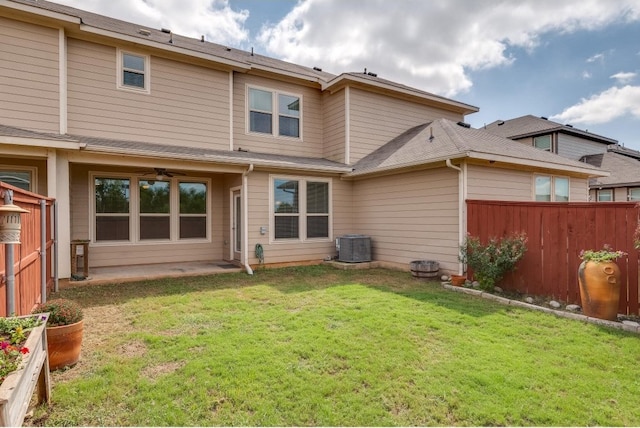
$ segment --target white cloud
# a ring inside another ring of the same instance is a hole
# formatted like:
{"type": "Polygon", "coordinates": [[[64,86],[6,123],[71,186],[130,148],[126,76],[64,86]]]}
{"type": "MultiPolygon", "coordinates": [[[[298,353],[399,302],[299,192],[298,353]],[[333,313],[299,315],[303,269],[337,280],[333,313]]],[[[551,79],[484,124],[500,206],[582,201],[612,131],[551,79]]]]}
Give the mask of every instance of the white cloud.
{"type": "Polygon", "coordinates": [[[196,38],[205,35],[206,39],[223,45],[238,46],[248,39],[248,32],[244,27],[244,23],[250,14],[247,10],[236,11],[232,10],[228,0],[86,0],[55,0],[56,2],[85,10],[155,28],[168,28],[175,33],[196,38]]]}
{"type": "Polygon", "coordinates": [[[632,72],[620,72],[610,76],[610,78],[615,79],[621,84],[627,84],[634,80],[637,75],[636,73],[632,72]]]}
{"type": "Polygon", "coordinates": [[[583,79],[590,79],[592,76],[592,74],[588,71],[583,71],[582,75],[583,79]]]}
{"type": "Polygon", "coordinates": [[[586,62],[590,63],[597,62],[603,62],[604,60],[604,55],[603,53],[599,53],[587,58],[586,62]]]}
{"type": "Polygon", "coordinates": [[[300,2],[281,22],[264,29],[259,39],[269,54],[297,63],[321,67],[329,72],[360,71],[365,67],[383,77],[449,96],[468,90],[472,86],[469,71],[505,66],[515,61],[508,53],[508,47],[518,47],[531,50],[537,48],[540,36],[548,32],[570,33],[579,30],[595,30],[615,22],[638,19],[640,8],[637,0],[623,0],[613,3],[594,0],[571,0],[559,2],[555,0],[504,1],[500,3],[462,0],[406,0],[402,1],[374,0],[360,1],[346,0],[308,0],[300,2]]]}
{"type": "Polygon", "coordinates": [[[579,103],[566,109],[561,113],[550,118],[556,120],[566,123],[587,124],[602,124],[627,115],[631,115],[640,119],[640,86],[632,86],[628,85],[620,88],[614,87],[586,99],[582,99],[579,103]]]}

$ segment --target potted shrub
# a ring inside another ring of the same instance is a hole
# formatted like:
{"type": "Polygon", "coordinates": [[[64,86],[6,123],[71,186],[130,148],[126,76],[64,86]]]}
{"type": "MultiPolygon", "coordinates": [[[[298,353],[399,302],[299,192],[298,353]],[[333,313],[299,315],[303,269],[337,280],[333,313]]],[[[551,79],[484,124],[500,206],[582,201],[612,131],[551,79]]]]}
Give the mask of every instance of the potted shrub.
{"type": "Polygon", "coordinates": [[[79,361],[80,357],[83,332],[83,313],[81,308],[76,302],[65,299],[54,299],[42,304],[37,305],[33,311],[34,313],[49,312],[49,318],[46,330],[47,342],[47,346],[49,357],[49,366],[50,370],[54,370],[68,366],[72,366],[79,361]]]}
{"type": "Polygon", "coordinates": [[[609,320],[617,321],[620,291],[620,270],[615,260],[628,254],[621,251],[613,250],[610,246],[605,244],[601,250],[582,250],[579,256],[582,260],[578,270],[578,275],[582,308],[583,313],[588,316],[609,320]]]}
{"type": "Polygon", "coordinates": [[[516,263],[523,257],[526,252],[527,236],[523,233],[519,233],[500,238],[490,238],[486,244],[482,243],[479,238],[468,235],[460,249],[459,260],[473,269],[474,277],[478,280],[481,289],[488,291],[493,291],[496,283],[502,279],[505,273],[509,272],[515,269],[516,263]]]}

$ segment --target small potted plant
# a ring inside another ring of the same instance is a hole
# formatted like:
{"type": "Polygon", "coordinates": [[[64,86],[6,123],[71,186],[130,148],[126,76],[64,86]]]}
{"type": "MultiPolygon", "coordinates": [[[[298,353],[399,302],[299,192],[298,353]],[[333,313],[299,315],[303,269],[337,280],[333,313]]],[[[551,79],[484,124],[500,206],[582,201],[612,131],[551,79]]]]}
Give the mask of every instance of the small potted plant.
{"type": "Polygon", "coordinates": [[[615,260],[628,254],[619,250],[615,250],[606,243],[601,250],[582,250],[579,256],[582,261],[579,267],[578,272],[582,310],[585,315],[608,320],[617,320],[620,291],[620,270],[615,260]]]}
{"type": "Polygon", "coordinates": [[[37,305],[32,312],[35,313],[49,313],[48,323],[46,328],[47,340],[47,346],[49,358],[49,366],[50,370],[54,370],[75,364],[79,361],[80,356],[83,332],[83,313],[82,309],[76,302],[65,299],[54,299],[42,304],[37,305]]]}

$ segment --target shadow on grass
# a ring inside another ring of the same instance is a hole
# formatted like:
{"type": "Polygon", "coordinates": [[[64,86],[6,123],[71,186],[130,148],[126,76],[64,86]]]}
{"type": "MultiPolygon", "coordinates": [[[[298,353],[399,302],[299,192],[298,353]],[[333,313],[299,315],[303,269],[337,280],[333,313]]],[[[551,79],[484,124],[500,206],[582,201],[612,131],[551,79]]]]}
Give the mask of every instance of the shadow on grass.
{"type": "Polygon", "coordinates": [[[471,296],[448,292],[442,288],[439,282],[422,280],[414,278],[407,272],[382,269],[358,270],[339,270],[326,265],[268,269],[257,269],[253,276],[245,273],[235,273],[160,279],[136,282],[81,286],[63,289],[49,298],[68,298],[76,301],[84,307],[92,307],[125,303],[130,300],[151,297],[230,289],[239,289],[261,285],[267,286],[286,294],[307,292],[354,284],[360,285],[386,293],[390,293],[430,304],[434,304],[472,316],[481,317],[504,309],[501,305],[471,296]]]}

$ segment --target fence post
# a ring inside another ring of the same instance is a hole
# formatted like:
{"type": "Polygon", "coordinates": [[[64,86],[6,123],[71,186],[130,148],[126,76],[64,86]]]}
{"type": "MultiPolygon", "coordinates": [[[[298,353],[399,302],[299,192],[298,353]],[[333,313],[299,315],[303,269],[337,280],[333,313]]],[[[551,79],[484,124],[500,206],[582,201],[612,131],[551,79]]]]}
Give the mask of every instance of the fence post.
{"type": "Polygon", "coordinates": [[[46,246],[47,242],[46,213],[46,202],[43,198],[38,202],[40,202],[41,224],[41,249],[40,253],[41,261],[41,303],[45,303],[47,299],[47,253],[46,246]]]}

